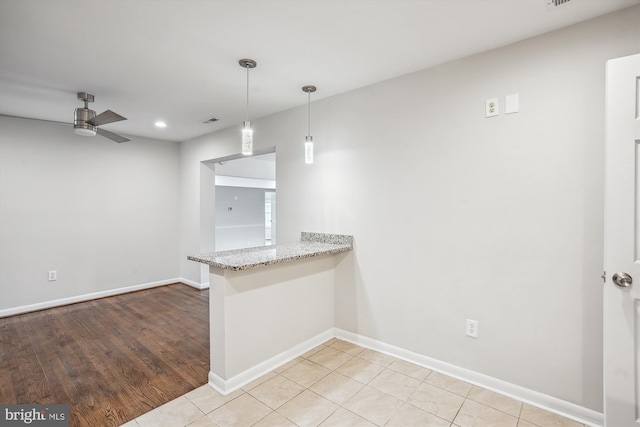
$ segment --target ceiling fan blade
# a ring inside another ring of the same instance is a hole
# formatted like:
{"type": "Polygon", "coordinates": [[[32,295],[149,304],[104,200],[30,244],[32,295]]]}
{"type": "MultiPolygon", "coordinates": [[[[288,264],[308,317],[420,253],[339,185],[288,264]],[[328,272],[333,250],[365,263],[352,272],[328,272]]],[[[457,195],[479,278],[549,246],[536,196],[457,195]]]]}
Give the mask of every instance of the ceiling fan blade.
{"type": "Polygon", "coordinates": [[[93,126],[98,126],[119,121],[126,120],[126,118],[110,110],[106,110],[106,111],[98,115],[91,119],[86,121],[89,124],[93,126]]]}
{"type": "Polygon", "coordinates": [[[0,117],[4,117],[17,118],[24,119],[41,121],[53,123],[69,125],[73,125],[74,124],[66,121],[64,121],[46,119],[35,118],[23,116],[10,115],[6,114],[1,114],[0,112],[0,117]]]}
{"type": "Polygon", "coordinates": [[[122,136],[109,131],[103,130],[105,129],[98,128],[97,131],[98,134],[114,141],[118,143],[127,142],[132,140],[130,139],[122,136]]]}

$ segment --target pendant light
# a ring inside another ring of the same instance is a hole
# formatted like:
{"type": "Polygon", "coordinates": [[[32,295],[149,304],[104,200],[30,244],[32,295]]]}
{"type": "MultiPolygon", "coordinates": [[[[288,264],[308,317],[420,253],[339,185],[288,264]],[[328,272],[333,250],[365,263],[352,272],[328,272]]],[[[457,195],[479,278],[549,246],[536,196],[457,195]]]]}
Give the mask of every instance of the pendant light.
{"type": "Polygon", "coordinates": [[[305,152],[305,164],[313,164],[313,138],[310,131],[311,127],[311,118],[310,101],[310,97],[311,93],[316,91],[316,87],[311,85],[307,85],[301,89],[308,94],[308,133],[305,139],[304,154],[305,152]]]}
{"type": "Polygon", "coordinates": [[[246,108],[246,119],[243,123],[242,134],[242,155],[253,155],[253,131],[251,127],[251,123],[249,120],[249,69],[254,68],[258,65],[254,60],[250,59],[240,59],[239,64],[244,68],[246,68],[247,76],[247,85],[246,108]]]}

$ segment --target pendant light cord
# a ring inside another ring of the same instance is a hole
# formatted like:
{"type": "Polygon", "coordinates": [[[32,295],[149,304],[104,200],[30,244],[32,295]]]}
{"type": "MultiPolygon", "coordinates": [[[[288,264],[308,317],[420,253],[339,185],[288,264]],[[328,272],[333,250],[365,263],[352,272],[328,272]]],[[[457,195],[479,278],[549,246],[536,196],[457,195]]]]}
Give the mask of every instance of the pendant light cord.
{"type": "Polygon", "coordinates": [[[308,136],[312,135],[311,134],[310,132],[311,124],[310,105],[310,98],[311,92],[308,92],[308,136]]]}
{"type": "Polygon", "coordinates": [[[246,121],[249,121],[249,67],[250,69],[249,65],[246,65],[247,77],[247,83],[246,110],[246,121]]]}

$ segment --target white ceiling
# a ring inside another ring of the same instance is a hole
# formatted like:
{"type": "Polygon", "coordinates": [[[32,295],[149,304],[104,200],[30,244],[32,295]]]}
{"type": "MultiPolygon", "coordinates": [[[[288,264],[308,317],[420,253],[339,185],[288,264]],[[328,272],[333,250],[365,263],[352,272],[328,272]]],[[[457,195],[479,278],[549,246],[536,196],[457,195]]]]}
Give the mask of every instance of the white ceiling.
{"type": "Polygon", "coordinates": [[[310,83],[318,87],[311,100],[316,100],[504,45],[637,4],[640,0],[574,0],[557,7],[548,6],[546,0],[123,0],[0,0],[0,114],[48,120],[72,122],[74,109],[82,105],[76,98],[77,91],[93,92],[97,100],[92,106],[98,113],[110,109],[127,117],[127,121],[105,125],[105,129],[127,135],[182,141],[226,127],[240,125],[245,116],[246,72],[237,62],[244,57],[256,60],[259,66],[250,71],[250,114],[251,120],[307,103],[307,96],[300,88],[310,83]],[[163,131],[153,126],[159,118],[169,123],[163,131]],[[213,116],[221,119],[214,124],[199,123],[213,116]]]}

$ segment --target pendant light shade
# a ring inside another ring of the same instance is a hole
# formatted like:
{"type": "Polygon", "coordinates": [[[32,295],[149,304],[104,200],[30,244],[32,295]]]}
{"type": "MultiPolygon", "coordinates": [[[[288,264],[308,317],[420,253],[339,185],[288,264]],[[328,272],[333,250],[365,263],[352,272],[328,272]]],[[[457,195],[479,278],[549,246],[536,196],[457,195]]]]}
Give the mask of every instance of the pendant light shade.
{"type": "Polygon", "coordinates": [[[306,136],[305,139],[305,163],[308,164],[312,164],[313,162],[313,137],[311,136],[306,136]]]}
{"type": "Polygon", "coordinates": [[[315,86],[309,85],[303,87],[302,90],[308,94],[308,133],[305,139],[304,151],[305,159],[305,164],[312,164],[314,161],[313,155],[314,153],[314,147],[313,138],[310,131],[311,127],[311,118],[310,101],[310,97],[311,93],[316,91],[317,89],[315,86]]]}
{"type": "Polygon", "coordinates": [[[249,69],[254,68],[258,65],[254,60],[250,59],[241,59],[239,63],[241,67],[246,68],[247,89],[246,94],[246,119],[243,123],[242,134],[242,151],[241,149],[243,155],[253,155],[253,130],[251,127],[251,123],[249,120],[249,69]]]}
{"type": "Polygon", "coordinates": [[[242,131],[242,155],[252,155],[253,151],[253,130],[251,127],[251,121],[244,121],[242,131]]]}

